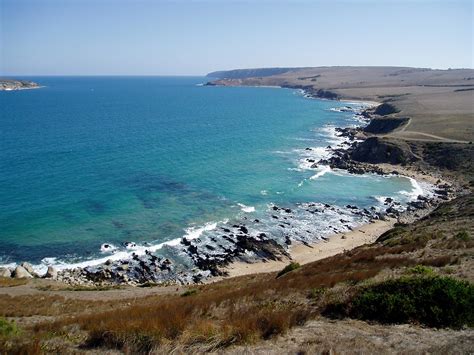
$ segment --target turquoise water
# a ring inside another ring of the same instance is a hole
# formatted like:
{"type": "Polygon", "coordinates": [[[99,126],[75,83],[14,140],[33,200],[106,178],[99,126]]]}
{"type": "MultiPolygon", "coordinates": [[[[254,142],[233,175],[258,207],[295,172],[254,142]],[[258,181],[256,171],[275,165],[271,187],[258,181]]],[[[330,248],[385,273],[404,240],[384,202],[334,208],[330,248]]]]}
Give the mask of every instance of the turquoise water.
{"type": "Polygon", "coordinates": [[[46,257],[68,262],[102,257],[101,244],[108,243],[119,246],[126,241],[153,245],[178,238],[212,222],[241,218],[248,215],[264,218],[270,204],[290,206],[304,202],[320,202],[344,206],[348,203],[367,208],[377,203],[376,196],[396,196],[403,200],[414,187],[411,181],[402,177],[354,176],[339,172],[309,169],[304,159],[324,155],[324,147],[342,141],[333,135],[333,127],[358,124],[352,113],[329,111],[346,103],[307,99],[294,90],[267,88],[198,87],[206,78],[194,77],[41,77],[32,79],[47,87],[40,89],[0,93],[0,242],[0,264],[27,260],[37,264],[46,257]],[[306,147],[320,147],[310,151],[306,147]]]}

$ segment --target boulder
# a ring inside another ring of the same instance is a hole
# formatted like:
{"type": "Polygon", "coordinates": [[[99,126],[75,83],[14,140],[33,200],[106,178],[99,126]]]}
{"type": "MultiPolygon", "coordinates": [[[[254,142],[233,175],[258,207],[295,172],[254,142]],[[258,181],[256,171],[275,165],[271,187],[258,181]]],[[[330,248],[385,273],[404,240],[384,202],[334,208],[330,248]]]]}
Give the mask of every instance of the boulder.
{"type": "Polygon", "coordinates": [[[31,274],[35,273],[35,272],[31,264],[27,262],[23,262],[21,265],[27,272],[31,274]]]}
{"type": "Polygon", "coordinates": [[[0,268],[0,277],[9,278],[12,276],[11,273],[10,269],[6,268],[0,268]]]}
{"type": "Polygon", "coordinates": [[[58,273],[56,269],[52,266],[48,266],[47,272],[46,273],[44,277],[46,278],[57,279],[58,273]]]}
{"type": "Polygon", "coordinates": [[[20,265],[16,267],[13,273],[13,277],[17,279],[24,278],[33,278],[33,276],[22,266],[20,265]]]}

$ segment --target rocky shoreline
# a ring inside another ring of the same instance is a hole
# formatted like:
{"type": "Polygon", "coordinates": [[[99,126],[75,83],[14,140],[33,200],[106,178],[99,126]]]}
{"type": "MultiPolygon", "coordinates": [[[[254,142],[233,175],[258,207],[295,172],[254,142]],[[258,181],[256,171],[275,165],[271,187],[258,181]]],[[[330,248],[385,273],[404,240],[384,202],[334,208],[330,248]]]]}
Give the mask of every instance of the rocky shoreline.
{"type": "MultiPolygon", "coordinates": [[[[204,242],[199,238],[191,240],[182,237],[178,247],[188,258],[187,264],[183,265],[165,257],[160,257],[149,251],[142,255],[132,254],[132,258],[116,261],[110,260],[100,265],[58,271],[51,265],[45,275],[37,275],[30,263],[23,263],[14,269],[0,268],[0,277],[26,278],[41,277],[72,285],[94,286],[99,285],[130,285],[134,286],[147,285],[190,284],[200,283],[214,277],[227,275],[225,268],[234,262],[278,261],[291,260],[289,249],[294,242],[306,243],[304,238],[299,240],[284,234],[298,221],[297,210],[275,205],[270,208],[271,217],[285,236],[284,242],[280,243],[265,233],[257,233],[253,227],[261,222],[257,219],[245,220],[231,226],[220,226],[219,239],[211,238],[213,244],[204,242]]],[[[342,146],[331,148],[330,158],[314,161],[307,159],[314,169],[321,165],[345,170],[352,174],[376,173],[381,175],[398,174],[396,164],[391,172],[381,168],[376,164],[385,163],[409,165],[417,160],[416,156],[409,150],[377,137],[366,131],[374,118],[377,108],[372,108],[359,112],[350,106],[340,108],[359,115],[369,123],[367,127],[351,128],[336,128],[337,134],[347,140],[342,146]]],[[[329,235],[352,230],[354,225],[343,218],[348,212],[366,223],[389,218],[397,219],[401,223],[409,223],[429,213],[441,202],[455,197],[457,192],[451,185],[439,180],[432,197],[419,196],[405,206],[390,198],[386,198],[381,209],[362,209],[356,206],[347,205],[344,212],[335,206],[317,203],[298,206],[299,212],[311,216],[323,216],[327,213],[335,213],[341,216],[340,225],[328,231],[328,237],[321,237],[322,241],[327,241],[329,235]]],[[[327,93],[305,91],[306,96],[320,98],[327,93]]]]}

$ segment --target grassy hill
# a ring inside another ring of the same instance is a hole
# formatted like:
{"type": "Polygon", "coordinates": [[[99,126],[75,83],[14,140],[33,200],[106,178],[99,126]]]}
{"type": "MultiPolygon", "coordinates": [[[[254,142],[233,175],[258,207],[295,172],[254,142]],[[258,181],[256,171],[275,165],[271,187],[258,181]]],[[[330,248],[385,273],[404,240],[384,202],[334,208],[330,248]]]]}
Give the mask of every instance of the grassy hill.
{"type": "Polygon", "coordinates": [[[435,70],[424,68],[394,67],[316,67],[314,68],[286,68],[284,72],[271,75],[261,75],[261,69],[221,72],[219,76],[227,79],[216,80],[215,84],[228,85],[271,85],[287,87],[296,87],[310,89],[316,92],[321,90],[335,94],[337,98],[351,100],[363,100],[381,102],[388,102],[397,108],[397,112],[393,113],[390,117],[410,118],[410,122],[401,130],[391,133],[395,137],[409,140],[438,141],[474,141],[473,113],[474,91],[474,69],[435,70]],[[257,73],[253,77],[249,77],[253,73],[257,73]]]}

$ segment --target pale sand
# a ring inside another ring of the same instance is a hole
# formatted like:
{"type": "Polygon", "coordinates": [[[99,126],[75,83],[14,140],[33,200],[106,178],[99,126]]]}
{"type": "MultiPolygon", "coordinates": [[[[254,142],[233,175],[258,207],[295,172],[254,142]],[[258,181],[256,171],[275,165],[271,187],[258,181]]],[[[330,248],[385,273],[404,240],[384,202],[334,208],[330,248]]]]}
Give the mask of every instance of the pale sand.
{"type": "MultiPolygon", "coordinates": [[[[311,244],[309,246],[302,244],[296,244],[292,245],[289,251],[292,261],[297,262],[302,265],[332,256],[365,244],[369,244],[375,242],[380,235],[392,228],[397,219],[391,219],[386,221],[378,221],[360,226],[352,231],[346,233],[333,235],[329,237],[328,241],[323,241],[311,244]]],[[[278,261],[256,262],[251,264],[243,262],[235,262],[225,269],[229,274],[229,277],[241,276],[251,274],[271,272],[279,271],[289,264],[289,260],[278,261]]]]}
{"type": "Polygon", "coordinates": [[[398,175],[412,178],[417,181],[421,181],[426,182],[433,185],[442,184],[453,184],[454,182],[449,180],[441,175],[441,173],[436,173],[432,171],[428,172],[424,172],[414,167],[408,166],[393,165],[386,163],[374,164],[379,168],[380,168],[386,173],[390,173],[394,171],[398,172],[398,175]]]}

